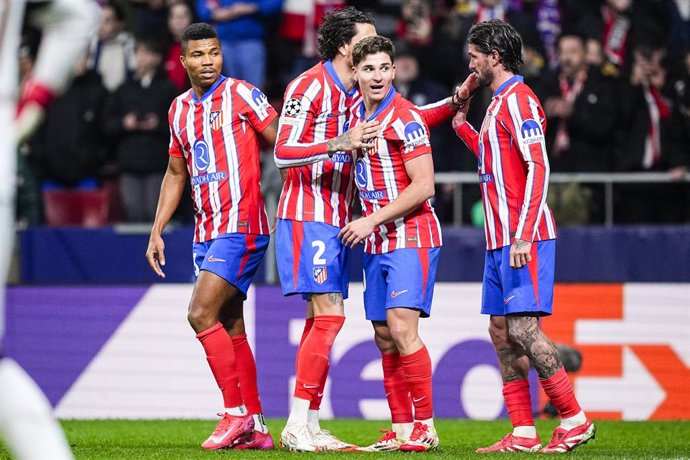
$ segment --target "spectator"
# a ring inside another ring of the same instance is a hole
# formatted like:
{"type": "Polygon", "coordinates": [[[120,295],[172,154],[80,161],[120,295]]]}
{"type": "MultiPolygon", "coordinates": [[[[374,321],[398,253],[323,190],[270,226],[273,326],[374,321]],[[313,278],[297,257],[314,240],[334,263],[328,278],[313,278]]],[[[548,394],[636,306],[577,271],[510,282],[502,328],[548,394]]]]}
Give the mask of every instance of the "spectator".
{"type": "MultiPolygon", "coordinates": [[[[661,92],[666,82],[666,71],[662,65],[666,50],[658,45],[648,44],[640,44],[633,49],[632,55],[633,61],[629,79],[622,84],[620,99],[622,119],[617,152],[616,166],[619,171],[667,171],[669,167],[671,112],[671,103],[661,92]]],[[[673,222],[679,220],[679,188],[666,184],[637,184],[626,186],[620,186],[620,205],[616,206],[621,221],[625,223],[644,223],[673,222]]]]}
{"type": "Polygon", "coordinates": [[[106,152],[103,140],[103,109],[108,93],[96,71],[87,67],[87,57],[84,56],[75,63],[74,79],[65,93],[58,97],[46,111],[45,120],[30,142],[32,163],[44,190],[66,188],[93,189],[99,186],[99,172],[106,158],[106,152]]]}
{"type": "MultiPolygon", "coordinates": [[[[395,85],[396,90],[405,98],[409,100],[418,107],[426,105],[442,99],[446,96],[448,91],[436,81],[420,76],[419,61],[408,45],[403,42],[396,44],[396,55],[395,62],[396,66],[395,85]]],[[[435,171],[449,171],[455,169],[456,158],[455,137],[450,125],[446,123],[430,129],[430,136],[433,147],[433,159],[435,171]]],[[[437,193],[434,200],[434,206],[440,221],[452,221],[451,209],[454,184],[445,184],[437,193]]]]}
{"type": "Polygon", "coordinates": [[[282,0],[256,0],[252,1],[234,0],[198,0],[196,5],[198,18],[205,22],[212,22],[216,27],[222,46],[224,61],[224,74],[231,75],[235,78],[244,80],[258,87],[263,87],[265,78],[266,58],[266,49],[263,41],[265,33],[262,17],[278,13],[282,5],[282,0]]]}
{"type": "MultiPolygon", "coordinates": [[[[680,180],[690,172],[690,48],[685,53],[683,61],[684,70],[683,74],[674,84],[674,107],[671,119],[670,140],[670,157],[671,175],[674,180],[680,180]]],[[[683,191],[684,207],[683,220],[690,223],[690,184],[678,185],[683,191]]]]}
{"type": "MultiPolygon", "coordinates": [[[[559,72],[550,95],[545,99],[544,108],[551,129],[547,130],[547,142],[552,172],[601,172],[612,170],[615,139],[612,135],[617,121],[617,109],[616,84],[614,80],[603,76],[599,68],[587,65],[585,37],[573,34],[560,36],[558,57],[559,72]]],[[[553,184],[549,191],[559,224],[584,224],[588,221],[602,223],[604,219],[604,191],[601,185],[553,184]]]]}
{"type": "Polygon", "coordinates": [[[139,40],[135,48],[136,68],[134,76],[125,82],[110,98],[106,106],[106,131],[115,144],[117,163],[120,173],[120,194],[127,221],[134,222],[153,221],[161,183],[168,159],[167,155],[169,135],[167,120],[167,111],[177,92],[175,86],[166,78],[160,67],[162,60],[162,47],[158,42],[139,40]]]}
{"type": "Polygon", "coordinates": [[[166,0],[130,0],[133,16],[132,20],[133,24],[133,30],[136,36],[144,35],[157,38],[164,37],[167,31],[166,21],[168,14],[168,9],[166,4],[166,0]]]}
{"type": "Polygon", "coordinates": [[[632,63],[630,56],[630,48],[634,47],[637,42],[653,37],[662,41],[666,30],[668,20],[666,14],[657,2],[633,2],[633,0],[604,0],[602,7],[599,11],[591,11],[583,17],[578,26],[587,36],[597,39],[601,44],[606,64],[612,68],[605,72],[624,72],[628,70],[632,63]]]}
{"type": "Polygon", "coordinates": [[[193,14],[188,4],[180,0],[176,0],[169,8],[167,22],[168,32],[170,36],[170,42],[165,59],[164,64],[167,77],[177,88],[180,93],[190,88],[190,84],[187,73],[180,60],[181,52],[181,43],[183,32],[193,21],[193,14]]]}
{"type": "Polygon", "coordinates": [[[614,148],[614,139],[612,135],[617,120],[616,109],[618,103],[615,92],[616,88],[614,80],[604,77],[599,68],[587,66],[586,57],[586,48],[585,39],[579,35],[569,34],[560,37],[558,58],[559,64],[559,73],[553,89],[553,94],[546,98],[544,108],[551,128],[548,132],[552,171],[582,172],[611,171],[613,164],[612,152],[614,148]]]}
{"type": "Polygon", "coordinates": [[[125,14],[121,5],[113,1],[105,4],[102,8],[101,21],[97,35],[91,45],[89,57],[89,68],[95,69],[101,77],[106,88],[112,92],[125,82],[134,69],[134,40],[131,34],[124,29],[125,14]]]}

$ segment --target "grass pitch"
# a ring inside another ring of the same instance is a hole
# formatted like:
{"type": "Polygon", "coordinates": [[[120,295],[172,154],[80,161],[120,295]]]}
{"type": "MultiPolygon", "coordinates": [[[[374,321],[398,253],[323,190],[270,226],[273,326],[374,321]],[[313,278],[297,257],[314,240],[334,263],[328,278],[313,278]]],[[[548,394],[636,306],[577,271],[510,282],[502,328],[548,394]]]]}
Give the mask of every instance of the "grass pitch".
{"type": "MultiPolygon", "coordinates": [[[[291,453],[281,449],[273,451],[205,451],[198,446],[215,428],[215,422],[178,420],[162,421],[73,421],[62,422],[76,459],[187,459],[312,457],[310,454],[291,453]]],[[[631,422],[597,421],[597,438],[568,454],[568,458],[657,459],[690,459],[690,422],[631,422]]],[[[435,423],[441,439],[441,447],[433,452],[422,454],[390,453],[323,453],[317,455],[325,457],[407,459],[412,455],[434,458],[520,458],[531,454],[503,454],[481,455],[473,453],[475,448],[491,444],[499,439],[511,429],[508,420],[495,421],[439,420],[435,423]]],[[[376,440],[379,428],[390,425],[384,422],[352,420],[323,421],[322,426],[344,440],[361,445],[366,445],[376,440]]],[[[557,421],[536,421],[542,443],[546,444],[557,421]]],[[[284,420],[274,419],[267,422],[276,442],[284,424],[284,420]]],[[[11,458],[5,447],[0,442],[0,459],[11,458]]]]}

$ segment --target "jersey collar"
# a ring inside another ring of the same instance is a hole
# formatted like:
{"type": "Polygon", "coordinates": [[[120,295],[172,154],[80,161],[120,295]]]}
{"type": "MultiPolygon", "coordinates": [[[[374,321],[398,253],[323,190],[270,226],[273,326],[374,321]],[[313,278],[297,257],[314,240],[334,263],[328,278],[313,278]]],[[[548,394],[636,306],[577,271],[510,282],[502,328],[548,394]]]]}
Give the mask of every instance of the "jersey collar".
{"type": "Polygon", "coordinates": [[[519,82],[523,82],[524,78],[520,75],[515,75],[499,86],[495,92],[494,91],[493,97],[497,96],[498,95],[506,89],[504,88],[506,88],[514,83],[519,82]]]}
{"type": "Polygon", "coordinates": [[[193,90],[192,92],[192,96],[194,101],[196,102],[200,102],[204,100],[218,88],[227,78],[226,76],[220,75],[218,79],[204,94],[201,98],[197,98],[193,90]]]}
{"type": "MultiPolygon", "coordinates": [[[[388,93],[383,100],[375,112],[369,117],[364,121],[370,121],[374,119],[388,107],[392,102],[397,92],[392,84],[388,93]]],[[[365,107],[363,99],[360,106],[360,118],[365,120],[365,107]]]]}
{"type": "Polygon", "coordinates": [[[324,66],[329,75],[336,85],[346,96],[351,97],[355,95],[357,89],[357,85],[355,84],[352,89],[348,91],[343,84],[340,79],[335,69],[331,60],[324,62],[324,66]]]}

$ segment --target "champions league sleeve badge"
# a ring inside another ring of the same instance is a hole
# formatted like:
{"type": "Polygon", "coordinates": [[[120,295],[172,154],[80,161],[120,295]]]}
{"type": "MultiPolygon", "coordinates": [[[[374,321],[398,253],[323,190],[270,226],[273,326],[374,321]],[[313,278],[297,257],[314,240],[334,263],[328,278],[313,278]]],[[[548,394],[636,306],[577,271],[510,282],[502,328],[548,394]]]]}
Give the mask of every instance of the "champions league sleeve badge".
{"type": "Polygon", "coordinates": [[[300,100],[296,98],[291,98],[285,103],[284,108],[284,113],[286,116],[295,117],[299,115],[302,111],[302,104],[300,100]]]}

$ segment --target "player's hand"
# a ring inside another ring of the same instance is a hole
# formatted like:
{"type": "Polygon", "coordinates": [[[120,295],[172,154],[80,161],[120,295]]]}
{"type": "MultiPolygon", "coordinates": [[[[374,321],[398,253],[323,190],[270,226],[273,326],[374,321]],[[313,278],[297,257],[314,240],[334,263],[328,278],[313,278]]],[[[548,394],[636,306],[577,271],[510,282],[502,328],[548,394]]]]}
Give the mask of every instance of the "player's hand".
{"type": "Polygon", "coordinates": [[[479,87],[479,84],[477,78],[477,76],[473,71],[459,87],[457,87],[452,97],[452,102],[456,110],[462,111],[466,114],[469,108],[469,102],[472,97],[479,87]]]}
{"type": "Polygon", "coordinates": [[[532,243],[520,239],[516,239],[513,243],[510,248],[510,264],[511,268],[521,268],[525,266],[532,260],[531,253],[532,243]]]}
{"type": "Polygon", "coordinates": [[[146,253],[146,258],[153,271],[161,278],[165,278],[165,275],[161,268],[165,265],[164,246],[165,248],[164,242],[161,236],[152,234],[150,238],[148,247],[146,253]]]}
{"type": "Polygon", "coordinates": [[[367,217],[363,217],[354,221],[353,221],[346,225],[339,233],[339,238],[343,244],[352,248],[356,245],[362,242],[373,233],[375,227],[372,221],[367,217]]]}
{"type": "Polygon", "coordinates": [[[359,124],[337,137],[328,141],[328,153],[334,153],[340,151],[345,152],[360,148],[368,149],[370,146],[369,142],[378,135],[379,127],[379,123],[376,119],[371,121],[365,122],[359,124]]]}
{"type": "Polygon", "coordinates": [[[269,232],[270,235],[274,235],[276,233],[277,225],[277,219],[273,221],[270,227],[269,232]]]}

